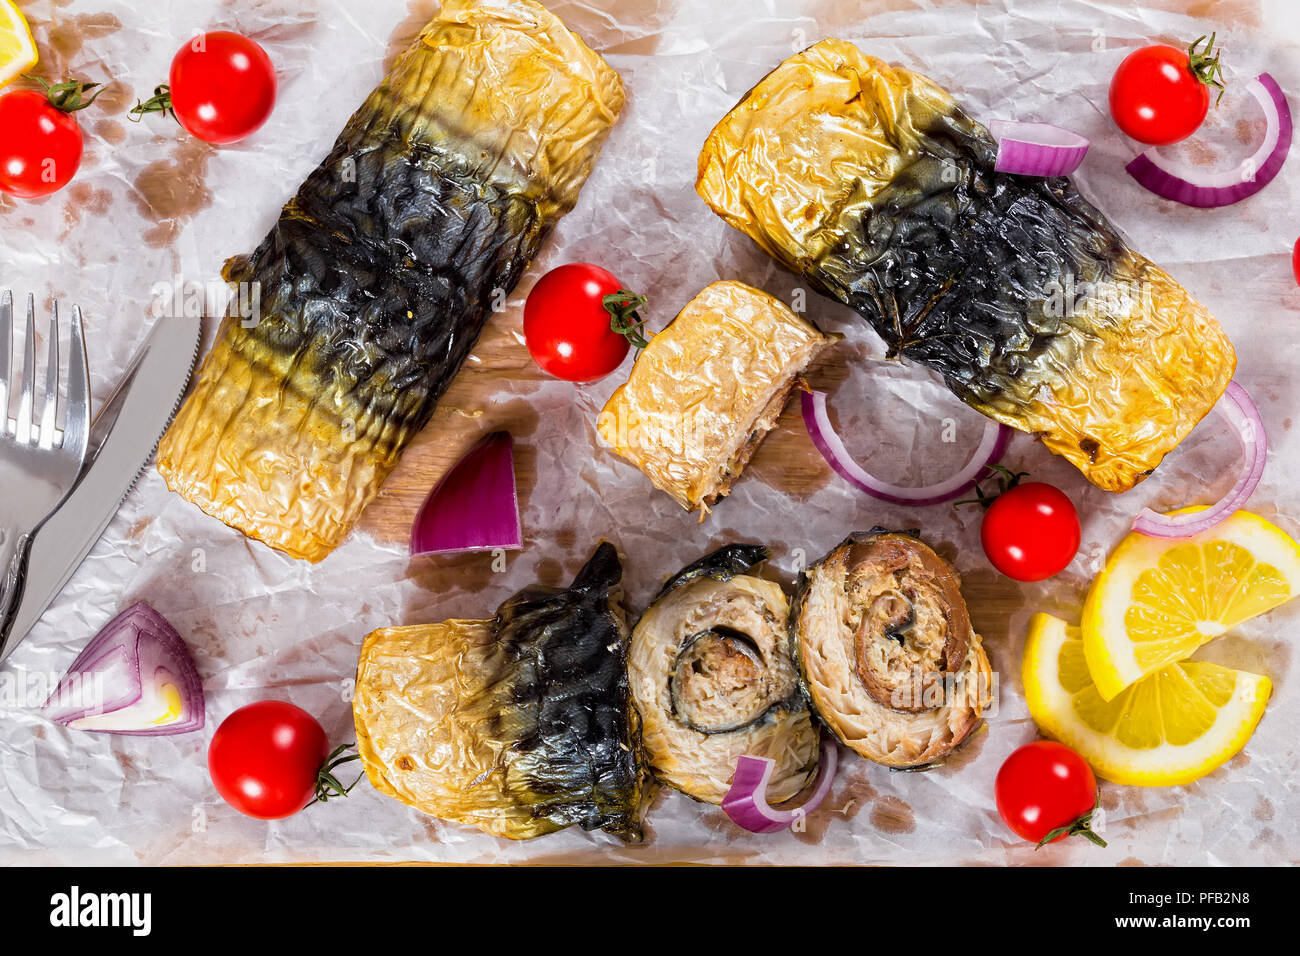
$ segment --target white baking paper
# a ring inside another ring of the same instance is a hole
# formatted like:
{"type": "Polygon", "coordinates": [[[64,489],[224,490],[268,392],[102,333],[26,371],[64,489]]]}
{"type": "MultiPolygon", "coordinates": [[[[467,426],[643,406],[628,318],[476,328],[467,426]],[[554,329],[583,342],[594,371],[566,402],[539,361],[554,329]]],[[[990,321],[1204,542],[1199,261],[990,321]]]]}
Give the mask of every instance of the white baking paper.
{"type": "MultiPolygon", "coordinates": [[[[1028,615],[1042,609],[1076,621],[1086,587],[1139,508],[1211,501],[1232,485],[1237,448],[1212,417],[1144,485],[1120,498],[1100,492],[1025,435],[1014,440],[1008,461],[1066,489],[1084,516],[1084,549],[1057,580],[1024,587],[995,574],[981,554],[975,509],[891,507],[862,497],[821,466],[791,408],[726,501],[701,525],[596,440],[595,414],[628,369],[587,388],[545,379],[529,362],[520,331],[523,296],[539,274],[565,261],[597,261],[651,297],[652,326],[661,327],[698,289],[718,278],[740,278],[790,301],[801,285],[710,212],[692,190],[698,151],[708,130],[762,75],[791,53],[828,35],[851,39],[873,54],[923,71],[950,89],[977,119],[1047,120],[1088,135],[1094,144],[1077,182],[1145,254],[1167,268],[1217,314],[1239,349],[1238,377],[1262,407],[1272,454],[1252,508],[1299,534],[1300,295],[1287,258],[1300,229],[1300,158],[1260,195],[1236,207],[1198,212],[1147,195],[1122,170],[1135,149],[1109,121],[1106,83],[1125,52],[1151,41],[1183,42],[1217,29],[1233,87],[1267,69],[1289,93],[1300,94],[1300,32],[1291,0],[1231,0],[1216,4],[1087,0],[593,0],[553,5],[624,76],[630,102],[574,212],[562,223],[356,535],[318,567],[294,561],[243,538],[170,493],[150,468],[69,586],[0,672],[0,862],[132,864],[339,861],[1149,864],[1283,864],[1300,858],[1299,685],[1293,650],[1300,605],[1284,607],[1207,646],[1201,656],[1270,675],[1275,694],[1245,752],[1194,785],[1163,790],[1102,785],[1107,850],[1074,840],[1036,853],[1002,826],[993,803],[993,779],[1005,755],[1036,736],[1019,684],[1020,651],[1028,615]],[[271,824],[244,818],[217,798],[206,774],[205,746],[224,715],[261,698],[292,700],[317,715],[335,742],[352,741],[349,694],[360,641],[377,626],[490,615],[500,602],[528,582],[564,583],[603,536],[617,543],[627,563],[627,606],[637,614],[664,577],[727,540],[763,541],[775,550],[771,573],[786,581],[852,530],[879,525],[920,529],[956,566],[999,677],[1000,703],[986,730],[941,768],[896,774],[846,753],[832,796],[801,833],[751,836],[717,811],[665,790],[649,806],[643,847],[573,830],[519,845],[426,817],[359,784],[352,796],[271,824]],[[93,633],[124,606],[142,598],[167,616],[191,645],[208,695],[208,727],[175,739],[115,737],[64,730],[38,715],[44,694],[93,633]],[[401,536],[424,492],[478,433],[505,426],[517,436],[526,547],[495,572],[491,555],[409,561],[401,536]]],[[[226,256],[251,250],[399,49],[435,11],[427,0],[240,0],[157,3],[140,0],[20,0],[46,56],[41,71],[115,82],[104,102],[81,114],[88,145],[85,166],[68,190],[36,203],[0,198],[0,286],[81,305],[87,317],[95,398],[102,400],[174,289],[213,284],[226,256]],[[172,52],[196,30],[226,27],[256,36],[281,73],[280,103],[270,123],[248,142],[217,150],[189,139],[164,117],[129,124],[124,110],[165,78],[172,52]]],[[[847,338],[810,376],[826,390],[850,448],[887,478],[913,482],[959,462],[976,445],[983,423],[923,370],[883,360],[881,343],[847,310],[806,292],[808,317],[847,338]]],[[[1260,123],[1250,100],[1230,92],[1206,130],[1199,160],[1248,156],[1260,123]]]]}

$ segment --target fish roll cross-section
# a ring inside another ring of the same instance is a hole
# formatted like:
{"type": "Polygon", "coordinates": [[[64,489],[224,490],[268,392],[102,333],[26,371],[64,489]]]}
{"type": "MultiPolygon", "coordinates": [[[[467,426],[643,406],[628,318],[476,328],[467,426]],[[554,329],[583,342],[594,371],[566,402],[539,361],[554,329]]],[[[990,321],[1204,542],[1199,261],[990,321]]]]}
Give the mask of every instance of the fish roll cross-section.
{"type": "Polygon", "coordinates": [[[796,796],[817,773],[820,740],[791,656],[787,632],[788,602],[780,585],[747,572],[770,556],[767,547],[733,544],[708,555],[672,577],[633,629],[629,662],[630,683],[635,706],[642,717],[643,745],[650,768],[660,780],[702,802],[722,804],[741,756],[768,757],[775,762],[766,797],[776,804],[796,796]]]}
{"type": "Polygon", "coordinates": [[[993,698],[992,670],[980,637],[973,630],[956,572],[936,553],[911,533],[876,531],[852,535],[804,573],[793,606],[790,629],[796,661],[814,711],[843,744],[867,759],[895,768],[919,768],[942,760],[965,742],[978,727],[993,698]]]}

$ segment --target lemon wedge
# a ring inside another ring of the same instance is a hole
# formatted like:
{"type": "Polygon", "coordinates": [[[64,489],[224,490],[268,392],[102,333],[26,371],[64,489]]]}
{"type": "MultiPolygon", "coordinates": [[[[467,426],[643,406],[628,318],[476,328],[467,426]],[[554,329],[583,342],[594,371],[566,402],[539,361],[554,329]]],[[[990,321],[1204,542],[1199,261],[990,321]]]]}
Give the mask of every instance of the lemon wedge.
{"type": "Polygon", "coordinates": [[[1022,674],[1029,711],[1042,732],[1075,749],[1101,777],[1116,783],[1146,786],[1170,786],[1188,783],[1210,773],[1242,749],[1259,722],[1271,692],[1271,681],[1265,677],[1202,662],[1183,661],[1165,666],[1135,682],[1109,701],[1102,698],[1089,673],[1080,629],[1049,615],[1036,613],[1031,620],[1022,663],[1022,674]]]}
{"type": "Polygon", "coordinates": [[[27,22],[15,5],[9,0],[0,0],[0,88],[28,71],[37,64],[38,52],[27,22]]]}
{"type": "Polygon", "coordinates": [[[1185,539],[1165,539],[1132,533],[1114,551],[1089,592],[1082,615],[1083,653],[1101,699],[1107,702],[1140,679],[1191,655],[1197,648],[1239,624],[1279,606],[1300,593],[1300,545],[1279,528],[1254,514],[1239,511],[1208,531],[1185,539]]]}

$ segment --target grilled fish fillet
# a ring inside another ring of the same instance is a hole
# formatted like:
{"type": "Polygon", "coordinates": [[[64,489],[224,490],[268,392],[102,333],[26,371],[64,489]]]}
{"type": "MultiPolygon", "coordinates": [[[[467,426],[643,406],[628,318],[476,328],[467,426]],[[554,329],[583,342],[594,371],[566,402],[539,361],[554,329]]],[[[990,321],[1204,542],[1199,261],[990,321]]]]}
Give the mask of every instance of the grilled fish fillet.
{"type": "Polygon", "coordinates": [[[1148,475],[1215,404],[1235,371],[1235,350],[1212,315],[1164,271],[1128,247],[1104,216],[1080,196],[1068,178],[1021,177],[994,172],[998,146],[985,128],[968,117],[945,90],[919,73],[888,65],[844,41],[827,39],[786,60],[760,81],[712,131],[699,157],[697,192],[718,214],[819,291],[856,309],[896,354],[932,367],[965,403],[1005,424],[1036,435],[1102,489],[1123,492],[1148,475]]]}
{"type": "Polygon", "coordinates": [[[358,749],[370,781],[377,790],[438,818],[470,824],[494,835],[514,839],[534,838],[575,824],[589,830],[600,828],[633,843],[641,838],[639,819],[644,774],[641,769],[639,724],[630,703],[626,665],[628,637],[619,602],[622,568],[614,547],[605,542],[566,590],[533,586],[503,604],[492,621],[456,620],[378,630],[366,638],[359,660],[353,705],[358,749]]]}
{"type": "Polygon", "coordinates": [[[188,398],[159,447],[157,466],[170,488],[229,525],[295,557],[319,561],[341,542],[433,411],[472,348],[495,299],[512,289],[553,225],[570,209],[625,101],[619,76],[554,16],[531,0],[445,0],[440,12],[351,119],[325,161],[308,177],[257,251],[226,264],[228,281],[260,286],[261,315],[256,323],[227,318],[188,398]]]}

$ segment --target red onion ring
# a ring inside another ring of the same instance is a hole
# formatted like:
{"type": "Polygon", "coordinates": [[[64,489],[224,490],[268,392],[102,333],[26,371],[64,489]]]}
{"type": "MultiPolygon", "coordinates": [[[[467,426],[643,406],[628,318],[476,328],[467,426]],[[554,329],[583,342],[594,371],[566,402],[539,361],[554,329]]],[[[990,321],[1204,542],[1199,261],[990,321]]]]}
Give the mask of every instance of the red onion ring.
{"type": "Polygon", "coordinates": [[[802,394],[802,412],[805,425],[815,446],[836,473],[868,495],[891,503],[917,506],[943,503],[957,498],[974,487],[988,465],[997,463],[1005,452],[1013,432],[1011,428],[989,419],[979,446],[969,462],[957,473],[943,481],[923,487],[911,488],[894,485],[870,475],[850,455],[829,420],[825,393],[814,391],[802,394]]]}
{"type": "Polygon", "coordinates": [[[1293,135],[1293,121],[1288,101],[1276,81],[1268,73],[1262,73],[1245,87],[1262,106],[1267,123],[1264,140],[1254,155],[1243,163],[1228,169],[1208,171],[1189,167],[1163,156],[1153,147],[1132,160],[1125,168],[1142,186],[1162,197],[1198,208],[1215,208],[1238,202],[1258,193],[1276,177],[1288,156],[1293,135]]]}
{"type": "Polygon", "coordinates": [[[821,742],[821,755],[817,775],[812,785],[811,795],[800,805],[787,810],[779,810],[771,807],[766,798],[768,784],[775,767],[775,761],[770,758],[745,755],[739,757],[731,785],[721,805],[724,812],[738,826],[755,833],[771,833],[787,828],[817,809],[829,794],[838,765],[838,749],[833,741],[824,736],[821,742]]]}
{"type": "Polygon", "coordinates": [[[1227,518],[1247,502],[1260,481],[1267,458],[1267,438],[1259,412],[1245,390],[1234,381],[1229,383],[1215,409],[1231,424],[1239,439],[1243,452],[1243,463],[1239,478],[1227,495],[1208,509],[1171,516],[1144,509],[1133,522],[1133,530],[1148,536],[1166,538],[1190,537],[1208,530],[1227,518]]]}
{"type": "Polygon", "coordinates": [[[1087,138],[1060,127],[1043,123],[1029,123],[995,120],[989,123],[989,131],[997,139],[999,146],[995,167],[995,171],[1021,175],[1044,177],[1067,176],[1076,171],[1087,154],[1091,142],[1087,138]]]}

